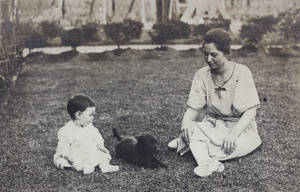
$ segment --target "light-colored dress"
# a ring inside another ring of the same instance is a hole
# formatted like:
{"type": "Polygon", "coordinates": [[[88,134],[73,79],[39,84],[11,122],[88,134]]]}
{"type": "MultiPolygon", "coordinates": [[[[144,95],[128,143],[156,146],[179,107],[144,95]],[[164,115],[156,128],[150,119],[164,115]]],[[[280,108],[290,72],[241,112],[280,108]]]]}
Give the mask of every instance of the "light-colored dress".
{"type": "Polygon", "coordinates": [[[253,119],[247,128],[241,133],[236,142],[236,150],[230,155],[225,153],[221,146],[224,138],[232,127],[235,125],[245,111],[254,107],[259,108],[260,102],[251,71],[244,65],[236,63],[232,76],[226,84],[221,87],[214,83],[211,74],[211,69],[207,66],[198,70],[193,80],[187,104],[189,107],[197,111],[204,107],[206,110],[206,115],[216,119],[222,120],[221,126],[215,126],[205,118],[200,122],[195,122],[191,125],[195,127],[195,132],[191,136],[191,140],[200,140],[206,142],[207,144],[210,157],[217,160],[225,160],[243,156],[251,152],[261,144],[261,140],[258,134],[257,125],[255,119],[253,119]]]}
{"type": "Polygon", "coordinates": [[[102,136],[99,132],[97,128],[94,127],[92,123],[85,127],[79,127],[75,125],[73,121],[69,121],[67,124],[58,131],[58,136],[59,142],[58,140],[57,150],[53,160],[56,165],[64,161],[64,166],[69,167],[73,167],[77,170],[83,170],[90,165],[94,167],[102,163],[106,165],[112,159],[108,151],[104,145],[104,141],[102,136]],[[99,150],[105,148],[106,152],[99,150]]]}

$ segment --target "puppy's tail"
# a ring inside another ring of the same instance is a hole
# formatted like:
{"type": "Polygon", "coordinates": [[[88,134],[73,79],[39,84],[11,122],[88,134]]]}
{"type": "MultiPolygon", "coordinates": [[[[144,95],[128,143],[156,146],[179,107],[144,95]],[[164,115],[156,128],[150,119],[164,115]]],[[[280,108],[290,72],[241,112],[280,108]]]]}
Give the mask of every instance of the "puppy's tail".
{"type": "Polygon", "coordinates": [[[112,131],[113,133],[113,134],[118,141],[122,140],[122,139],[117,132],[115,128],[114,127],[112,131]]]}

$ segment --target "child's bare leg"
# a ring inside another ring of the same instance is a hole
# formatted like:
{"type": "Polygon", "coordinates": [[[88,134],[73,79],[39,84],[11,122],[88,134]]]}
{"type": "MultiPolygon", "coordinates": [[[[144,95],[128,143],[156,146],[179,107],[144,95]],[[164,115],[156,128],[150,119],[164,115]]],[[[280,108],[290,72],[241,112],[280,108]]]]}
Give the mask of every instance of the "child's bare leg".
{"type": "Polygon", "coordinates": [[[103,166],[99,166],[102,172],[102,173],[115,172],[119,171],[119,166],[115,165],[111,165],[110,164],[103,166]]]}
{"type": "Polygon", "coordinates": [[[88,165],[84,167],[83,173],[85,174],[89,174],[93,172],[94,172],[95,168],[95,167],[91,165],[88,165]]]}
{"type": "Polygon", "coordinates": [[[115,165],[111,165],[107,159],[106,161],[102,162],[99,164],[99,168],[101,169],[102,173],[113,172],[119,171],[119,166],[115,165]]]}

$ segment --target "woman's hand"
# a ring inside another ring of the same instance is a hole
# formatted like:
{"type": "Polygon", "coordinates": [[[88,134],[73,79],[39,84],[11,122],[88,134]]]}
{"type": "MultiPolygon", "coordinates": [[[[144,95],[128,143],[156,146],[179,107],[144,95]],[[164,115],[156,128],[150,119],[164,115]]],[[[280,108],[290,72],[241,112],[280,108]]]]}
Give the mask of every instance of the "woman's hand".
{"type": "Polygon", "coordinates": [[[239,136],[248,126],[251,122],[254,117],[255,117],[256,113],[256,107],[253,107],[244,112],[242,116],[235,126],[231,128],[230,132],[228,134],[224,139],[224,141],[222,147],[223,148],[225,153],[230,154],[236,149],[236,141],[239,136]]]}
{"type": "Polygon", "coordinates": [[[238,135],[234,133],[230,132],[229,132],[227,136],[224,139],[223,146],[222,144],[222,149],[224,149],[224,152],[228,154],[229,154],[233,153],[236,149],[236,143],[235,143],[238,137],[238,135]]]}
{"type": "Polygon", "coordinates": [[[193,123],[199,115],[199,112],[191,108],[188,108],[183,118],[181,126],[181,130],[180,137],[185,141],[188,145],[190,141],[190,138],[194,132],[194,128],[193,123]]]}
{"type": "Polygon", "coordinates": [[[189,123],[185,123],[188,125],[181,127],[181,131],[180,136],[184,142],[185,141],[188,145],[190,142],[190,138],[194,132],[194,128],[191,123],[191,122],[189,123]],[[189,125],[191,126],[188,126],[189,125]]]}

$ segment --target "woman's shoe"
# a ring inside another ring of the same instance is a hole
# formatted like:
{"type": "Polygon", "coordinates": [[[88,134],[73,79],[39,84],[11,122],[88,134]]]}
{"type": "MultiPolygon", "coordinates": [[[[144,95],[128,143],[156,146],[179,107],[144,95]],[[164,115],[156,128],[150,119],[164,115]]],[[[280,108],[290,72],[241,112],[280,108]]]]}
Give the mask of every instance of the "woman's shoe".
{"type": "Polygon", "coordinates": [[[225,168],[223,164],[216,160],[205,160],[204,162],[193,170],[193,172],[197,175],[201,177],[206,177],[210,175],[214,172],[223,172],[225,168]]]}
{"type": "Polygon", "coordinates": [[[178,144],[179,138],[175,138],[177,139],[174,139],[168,143],[168,147],[171,149],[177,149],[178,148],[178,144]]]}

